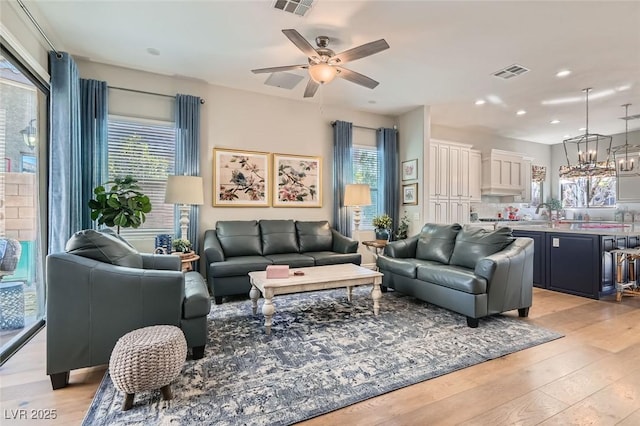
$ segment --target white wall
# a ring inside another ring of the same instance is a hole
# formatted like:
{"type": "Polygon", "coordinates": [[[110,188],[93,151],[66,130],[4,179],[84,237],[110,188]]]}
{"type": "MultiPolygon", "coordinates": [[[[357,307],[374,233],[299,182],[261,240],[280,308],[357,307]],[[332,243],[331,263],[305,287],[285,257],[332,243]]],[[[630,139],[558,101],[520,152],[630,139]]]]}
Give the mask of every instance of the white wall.
{"type": "MultiPolygon", "coordinates": [[[[109,85],[173,95],[179,92],[202,97],[206,100],[201,112],[201,171],[205,184],[205,205],[201,207],[200,228],[203,231],[214,227],[217,220],[287,219],[314,220],[331,220],[333,208],[332,175],[333,149],[333,131],[330,123],[335,120],[351,121],[356,125],[368,127],[392,127],[396,124],[394,118],[304,101],[291,100],[208,84],[199,81],[161,75],[80,60],[77,60],[81,77],[105,80],[109,85]],[[212,168],[214,147],[303,155],[318,156],[322,157],[322,208],[263,208],[213,207],[212,188],[213,173],[212,168]]],[[[109,94],[110,113],[156,119],[173,120],[173,102],[169,98],[112,90],[109,94]]]]}
{"type": "MultiPolygon", "coordinates": [[[[398,120],[399,124],[399,136],[400,162],[418,158],[418,205],[412,206],[403,206],[400,198],[400,217],[402,217],[406,211],[410,224],[408,234],[409,236],[417,234],[424,223],[424,219],[426,212],[426,199],[428,179],[428,171],[426,165],[428,162],[428,142],[430,138],[430,107],[426,106],[421,106],[400,116],[398,120]]],[[[416,182],[414,181],[401,181],[401,185],[416,182]]]]}

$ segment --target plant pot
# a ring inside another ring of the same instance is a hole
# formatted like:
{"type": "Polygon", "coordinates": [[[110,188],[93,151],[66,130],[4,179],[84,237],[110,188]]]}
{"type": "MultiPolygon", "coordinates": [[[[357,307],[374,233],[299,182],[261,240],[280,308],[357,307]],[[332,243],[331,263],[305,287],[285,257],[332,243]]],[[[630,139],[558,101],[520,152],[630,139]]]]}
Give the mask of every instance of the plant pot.
{"type": "Polygon", "coordinates": [[[377,241],[382,241],[387,242],[389,239],[389,235],[390,237],[389,231],[386,229],[376,229],[375,232],[375,237],[377,241]]]}

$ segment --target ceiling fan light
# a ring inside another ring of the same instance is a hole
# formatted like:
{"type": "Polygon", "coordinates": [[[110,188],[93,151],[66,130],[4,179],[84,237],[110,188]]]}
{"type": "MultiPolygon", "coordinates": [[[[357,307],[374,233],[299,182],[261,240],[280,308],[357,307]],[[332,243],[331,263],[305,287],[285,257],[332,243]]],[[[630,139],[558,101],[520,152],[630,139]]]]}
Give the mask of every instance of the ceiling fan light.
{"type": "Polygon", "coordinates": [[[309,66],[309,74],[312,80],[320,84],[325,84],[332,81],[337,75],[337,70],[332,66],[325,63],[320,63],[309,66]]]}

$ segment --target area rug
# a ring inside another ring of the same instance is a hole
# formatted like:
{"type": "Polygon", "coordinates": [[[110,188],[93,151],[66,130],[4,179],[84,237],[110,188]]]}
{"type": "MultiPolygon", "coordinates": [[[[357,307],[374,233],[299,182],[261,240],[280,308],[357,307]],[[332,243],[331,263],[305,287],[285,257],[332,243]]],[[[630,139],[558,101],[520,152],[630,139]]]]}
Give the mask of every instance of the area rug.
{"type": "Polygon", "coordinates": [[[204,358],[196,361],[187,360],[179,377],[172,385],[174,400],[162,401],[159,391],[136,394],[132,410],[121,412],[123,396],[115,389],[107,372],[84,419],[83,425],[156,425],[175,424],[194,425],[284,425],[301,421],[410,385],[559,338],[560,334],[531,324],[528,319],[498,315],[482,319],[477,329],[466,327],[466,317],[395,292],[383,293],[380,316],[374,316],[368,287],[355,288],[352,303],[347,302],[345,289],[276,297],[273,302],[276,307],[271,336],[265,334],[259,305],[258,314],[253,317],[250,300],[240,300],[213,306],[209,318],[209,337],[204,358]]]}

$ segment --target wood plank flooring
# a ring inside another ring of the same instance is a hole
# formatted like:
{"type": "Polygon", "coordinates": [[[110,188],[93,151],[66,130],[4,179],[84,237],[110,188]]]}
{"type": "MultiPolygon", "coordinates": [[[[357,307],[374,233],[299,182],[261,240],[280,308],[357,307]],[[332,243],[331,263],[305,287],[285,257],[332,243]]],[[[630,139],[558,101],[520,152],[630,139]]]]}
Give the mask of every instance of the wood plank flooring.
{"type": "MultiPolygon", "coordinates": [[[[563,338],[389,393],[301,423],[306,426],[331,425],[618,425],[628,426],[640,424],[640,309],[640,297],[626,297],[618,304],[613,297],[599,301],[534,288],[534,304],[530,311],[529,321],[565,334],[563,338]]],[[[104,373],[105,366],[72,371],[69,387],[53,392],[45,372],[45,333],[42,331],[0,369],[0,424],[50,424],[73,425],[80,424],[104,373]],[[24,409],[29,417],[32,410],[55,410],[56,420],[13,420],[17,409],[24,409]]]]}

